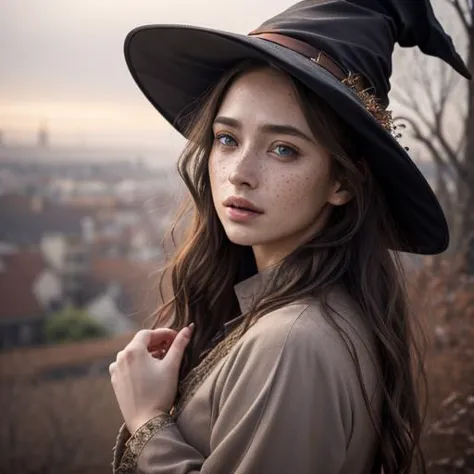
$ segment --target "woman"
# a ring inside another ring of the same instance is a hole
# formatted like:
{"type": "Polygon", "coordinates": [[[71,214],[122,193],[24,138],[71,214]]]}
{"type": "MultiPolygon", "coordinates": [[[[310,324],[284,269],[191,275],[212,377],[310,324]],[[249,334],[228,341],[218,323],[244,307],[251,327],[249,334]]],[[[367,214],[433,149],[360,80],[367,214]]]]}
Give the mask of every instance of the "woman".
{"type": "Polygon", "coordinates": [[[178,166],[189,191],[193,218],[188,235],[171,262],[173,297],[158,311],[155,329],[140,331],[110,367],[112,382],[124,419],[115,448],[114,471],[118,473],[352,473],[408,474],[418,455],[422,420],[415,377],[416,352],[400,267],[391,249],[427,254],[443,252],[449,240],[444,216],[429,186],[392,135],[395,129],[386,110],[391,56],[394,42],[423,49],[444,59],[466,77],[470,75],[436,19],[428,2],[313,1],[302,1],[246,36],[187,27],[161,26],[138,28],[126,40],[126,57],[135,80],[152,103],[189,141],[178,166]]]}

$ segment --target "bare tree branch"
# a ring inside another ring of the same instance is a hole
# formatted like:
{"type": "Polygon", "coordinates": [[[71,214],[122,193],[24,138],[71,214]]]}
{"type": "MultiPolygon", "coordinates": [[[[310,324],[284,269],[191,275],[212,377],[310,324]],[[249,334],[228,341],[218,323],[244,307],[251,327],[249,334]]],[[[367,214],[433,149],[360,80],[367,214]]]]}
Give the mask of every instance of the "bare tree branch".
{"type": "Polygon", "coordinates": [[[449,3],[453,6],[464,29],[467,35],[469,34],[471,27],[467,15],[472,7],[467,0],[465,1],[466,5],[464,8],[461,4],[461,0],[449,0],[449,3]]]}
{"type": "MultiPolygon", "coordinates": [[[[453,148],[445,137],[443,131],[437,125],[442,123],[441,117],[437,119],[438,124],[436,124],[436,120],[433,121],[422,112],[416,112],[420,108],[413,103],[412,109],[417,115],[420,120],[430,133],[429,137],[424,135],[418,125],[414,120],[407,117],[408,116],[403,117],[412,127],[414,131],[414,138],[422,142],[432,153],[434,140],[438,141],[453,167],[459,174],[464,175],[464,169],[461,161],[458,156],[457,149],[453,148]]],[[[439,113],[443,114],[444,109],[439,113]]]]}
{"type": "MultiPolygon", "coordinates": [[[[461,163],[458,159],[453,160],[448,154],[449,165],[435,145],[435,137],[433,133],[429,135],[423,133],[418,123],[413,119],[407,116],[397,116],[395,120],[400,120],[409,124],[412,129],[412,133],[414,138],[425,146],[429,151],[433,159],[438,167],[455,179],[452,169],[454,168],[457,174],[462,180],[466,180],[467,178],[464,172],[464,169],[461,163]]],[[[455,155],[455,151],[451,150],[452,154],[455,155]]]]}
{"type": "Polygon", "coordinates": [[[464,0],[464,5],[463,9],[468,13],[472,8],[473,7],[472,0],[464,0]]]}
{"type": "Polygon", "coordinates": [[[438,128],[442,113],[442,110],[439,97],[435,97],[435,93],[433,89],[433,82],[427,72],[426,68],[422,67],[418,76],[418,81],[422,85],[424,93],[426,94],[434,120],[438,128]]]}
{"type": "Polygon", "coordinates": [[[446,154],[449,160],[452,165],[462,177],[464,179],[466,178],[465,173],[465,169],[455,150],[449,143],[444,135],[444,133],[435,129],[434,127],[430,127],[431,134],[436,137],[446,154]]]}
{"type": "Polygon", "coordinates": [[[463,134],[461,138],[455,151],[456,155],[462,154],[461,153],[464,148],[466,144],[466,134],[463,134]]]}
{"type": "Polygon", "coordinates": [[[399,88],[393,91],[393,96],[398,103],[403,106],[412,111],[418,115],[421,113],[420,107],[418,101],[415,97],[411,88],[399,88]]]}
{"type": "Polygon", "coordinates": [[[442,63],[438,64],[436,74],[433,74],[432,68],[424,55],[414,53],[417,66],[406,85],[397,89],[393,93],[395,100],[410,111],[410,115],[416,116],[416,122],[412,119],[408,120],[413,129],[415,139],[421,142],[433,155],[434,160],[439,159],[440,153],[433,143],[437,143],[453,169],[464,178],[464,168],[459,153],[459,144],[453,145],[446,135],[444,125],[444,119],[447,108],[447,104],[451,96],[458,78],[450,68],[442,63]],[[427,132],[421,130],[425,128],[427,132]]]}
{"type": "Polygon", "coordinates": [[[438,106],[440,110],[444,110],[445,107],[450,97],[452,92],[455,88],[456,84],[459,80],[459,76],[451,67],[447,67],[444,63],[438,61],[438,72],[440,80],[440,87],[439,91],[440,97],[438,106]]]}
{"type": "Polygon", "coordinates": [[[450,192],[448,186],[446,177],[442,170],[438,166],[437,170],[436,183],[436,187],[437,187],[436,191],[439,197],[443,207],[447,211],[448,218],[452,216],[453,200],[450,192]]]}

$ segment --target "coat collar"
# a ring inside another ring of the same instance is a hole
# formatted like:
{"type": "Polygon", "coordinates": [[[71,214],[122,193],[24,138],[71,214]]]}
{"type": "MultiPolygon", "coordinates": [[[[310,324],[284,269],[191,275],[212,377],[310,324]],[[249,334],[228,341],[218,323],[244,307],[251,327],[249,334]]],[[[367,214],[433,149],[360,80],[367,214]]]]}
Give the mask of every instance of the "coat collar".
{"type": "Polygon", "coordinates": [[[252,276],[238,283],[234,287],[234,291],[236,295],[239,305],[241,311],[240,315],[224,324],[224,333],[226,336],[237,326],[244,320],[246,312],[249,310],[265,284],[274,272],[277,266],[271,266],[252,276]]]}

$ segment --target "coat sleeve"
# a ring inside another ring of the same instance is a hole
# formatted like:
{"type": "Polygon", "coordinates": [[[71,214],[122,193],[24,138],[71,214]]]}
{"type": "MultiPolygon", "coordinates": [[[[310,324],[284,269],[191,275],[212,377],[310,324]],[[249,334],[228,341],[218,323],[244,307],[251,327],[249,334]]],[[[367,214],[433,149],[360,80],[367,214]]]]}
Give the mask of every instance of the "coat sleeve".
{"type": "Polygon", "coordinates": [[[304,313],[290,324],[268,324],[256,325],[243,337],[244,341],[230,353],[216,384],[219,388],[214,395],[215,416],[212,421],[211,454],[205,459],[192,447],[185,443],[172,419],[162,419],[143,435],[138,433],[133,436],[140,440],[134,448],[133,461],[126,470],[118,468],[116,473],[169,474],[199,473],[204,474],[273,474],[279,472],[296,472],[300,474],[335,474],[340,471],[350,437],[352,422],[351,398],[346,381],[346,370],[349,356],[342,341],[333,330],[304,317],[304,313]]]}

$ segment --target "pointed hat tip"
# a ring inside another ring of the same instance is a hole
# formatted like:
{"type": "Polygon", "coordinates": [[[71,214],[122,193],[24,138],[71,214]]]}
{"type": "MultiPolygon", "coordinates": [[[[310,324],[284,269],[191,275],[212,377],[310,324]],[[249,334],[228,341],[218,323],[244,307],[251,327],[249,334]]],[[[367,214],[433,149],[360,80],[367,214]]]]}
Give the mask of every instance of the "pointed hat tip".
{"type": "Polygon", "coordinates": [[[460,56],[456,53],[454,59],[450,61],[445,61],[447,62],[460,74],[464,77],[469,80],[472,80],[472,74],[466,64],[460,56]]]}
{"type": "Polygon", "coordinates": [[[466,66],[462,71],[459,71],[466,79],[471,80],[472,80],[473,77],[471,72],[470,71],[466,66]]]}

